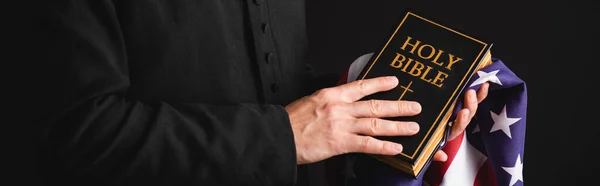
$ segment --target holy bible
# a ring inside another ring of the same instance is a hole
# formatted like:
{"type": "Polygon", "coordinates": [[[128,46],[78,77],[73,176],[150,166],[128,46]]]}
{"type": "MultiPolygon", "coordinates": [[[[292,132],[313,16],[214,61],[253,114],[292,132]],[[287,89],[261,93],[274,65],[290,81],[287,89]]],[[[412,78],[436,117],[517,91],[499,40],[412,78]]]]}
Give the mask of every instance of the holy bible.
{"type": "Polygon", "coordinates": [[[420,130],[415,136],[379,136],[375,138],[396,142],[403,145],[403,153],[393,156],[370,155],[375,158],[415,177],[419,176],[427,162],[431,160],[433,156],[445,139],[449,121],[457,101],[462,101],[463,96],[461,93],[471,78],[477,70],[492,63],[490,49],[492,45],[431,18],[407,9],[402,15],[394,27],[392,34],[385,40],[378,52],[374,54],[359,75],[357,79],[364,79],[392,75],[397,77],[399,81],[398,86],[391,90],[370,95],[362,99],[405,100],[416,101],[420,103],[422,107],[421,113],[415,116],[390,118],[383,118],[398,121],[416,121],[420,126],[420,130]]]}

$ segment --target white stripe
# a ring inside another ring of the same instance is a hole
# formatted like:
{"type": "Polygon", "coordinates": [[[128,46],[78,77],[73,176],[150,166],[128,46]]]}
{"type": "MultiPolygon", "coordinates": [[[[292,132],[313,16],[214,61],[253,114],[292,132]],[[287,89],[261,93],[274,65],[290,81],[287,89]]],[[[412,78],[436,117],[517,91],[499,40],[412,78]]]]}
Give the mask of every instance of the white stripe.
{"type": "Polygon", "coordinates": [[[458,151],[455,157],[451,163],[443,178],[442,182],[440,186],[473,186],[476,177],[479,170],[487,159],[487,157],[478,150],[471,145],[468,141],[465,132],[465,136],[464,136],[458,151]]]}
{"type": "Polygon", "coordinates": [[[367,53],[369,54],[365,54],[359,57],[353,62],[351,64],[349,68],[347,79],[347,82],[351,82],[357,79],[359,74],[366,65],[374,53],[367,53]]]}

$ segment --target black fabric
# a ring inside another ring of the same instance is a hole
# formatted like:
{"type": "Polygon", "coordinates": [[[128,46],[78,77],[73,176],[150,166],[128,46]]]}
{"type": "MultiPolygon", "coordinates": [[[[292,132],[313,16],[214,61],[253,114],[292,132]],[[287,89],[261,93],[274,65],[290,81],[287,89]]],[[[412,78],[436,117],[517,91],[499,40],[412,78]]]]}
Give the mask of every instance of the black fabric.
{"type": "Polygon", "coordinates": [[[38,106],[30,111],[30,115],[39,125],[39,156],[42,169],[41,174],[47,183],[59,185],[286,185],[312,183],[308,179],[311,165],[297,167],[293,134],[284,106],[289,103],[320,88],[333,85],[337,79],[333,76],[316,76],[306,64],[307,39],[305,35],[304,2],[296,0],[235,0],[231,1],[211,0],[194,1],[152,0],[143,1],[75,0],[41,1],[37,6],[40,10],[35,16],[35,46],[29,48],[38,60],[26,61],[35,68],[35,83],[29,86],[39,87],[35,97],[30,99],[38,106]]]}

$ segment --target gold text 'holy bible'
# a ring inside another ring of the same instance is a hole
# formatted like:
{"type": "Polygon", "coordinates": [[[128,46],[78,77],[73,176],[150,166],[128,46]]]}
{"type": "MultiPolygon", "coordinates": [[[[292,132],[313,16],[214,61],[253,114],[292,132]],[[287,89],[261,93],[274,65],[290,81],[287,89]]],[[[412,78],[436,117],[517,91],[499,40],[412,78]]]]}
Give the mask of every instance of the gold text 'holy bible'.
{"type": "Polygon", "coordinates": [[[413,136],[377,137],[379,139],[396,142],[403,145],[403,152],[395,156],[387,156],[373,155],[373,157],[394,167],[416,177],[421,173],[425,164],[432,159],[433,155],[439,148],[441,142],[445,139],[447,124],[454,108],[455,103],[462,95],[462,90],[466,87],[469,80],[477,70],[491,63],[491,44],[457,30],[425,16],[416,13],[410,10],[406,10],[378,52],[374,54],[357,78],[362,79],[393,75],[399,79],[399,86],[389,91],[381,92],[368,96],[362,99],[407,100],[420,102],[423,111],[417,116],[392,118],[384,118],[399,121],[416,121],[420,126],[420,132],[413,136]]]}

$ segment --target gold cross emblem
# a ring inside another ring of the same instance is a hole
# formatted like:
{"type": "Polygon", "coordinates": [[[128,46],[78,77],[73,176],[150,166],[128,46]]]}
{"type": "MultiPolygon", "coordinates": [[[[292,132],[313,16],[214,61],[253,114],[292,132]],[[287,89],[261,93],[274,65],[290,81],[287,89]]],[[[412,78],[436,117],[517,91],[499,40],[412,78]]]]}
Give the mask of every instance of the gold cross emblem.
{"type": "Polygon", "coordinates": [[[409,92],[413,92],[412,88],[411,90],[410,87],[412,83],[412,82],[411,80],[407,86],[399,86],[404,89],[403,93],[401,95],[398,100],[401,100],[407,91],[409,92]]]}

